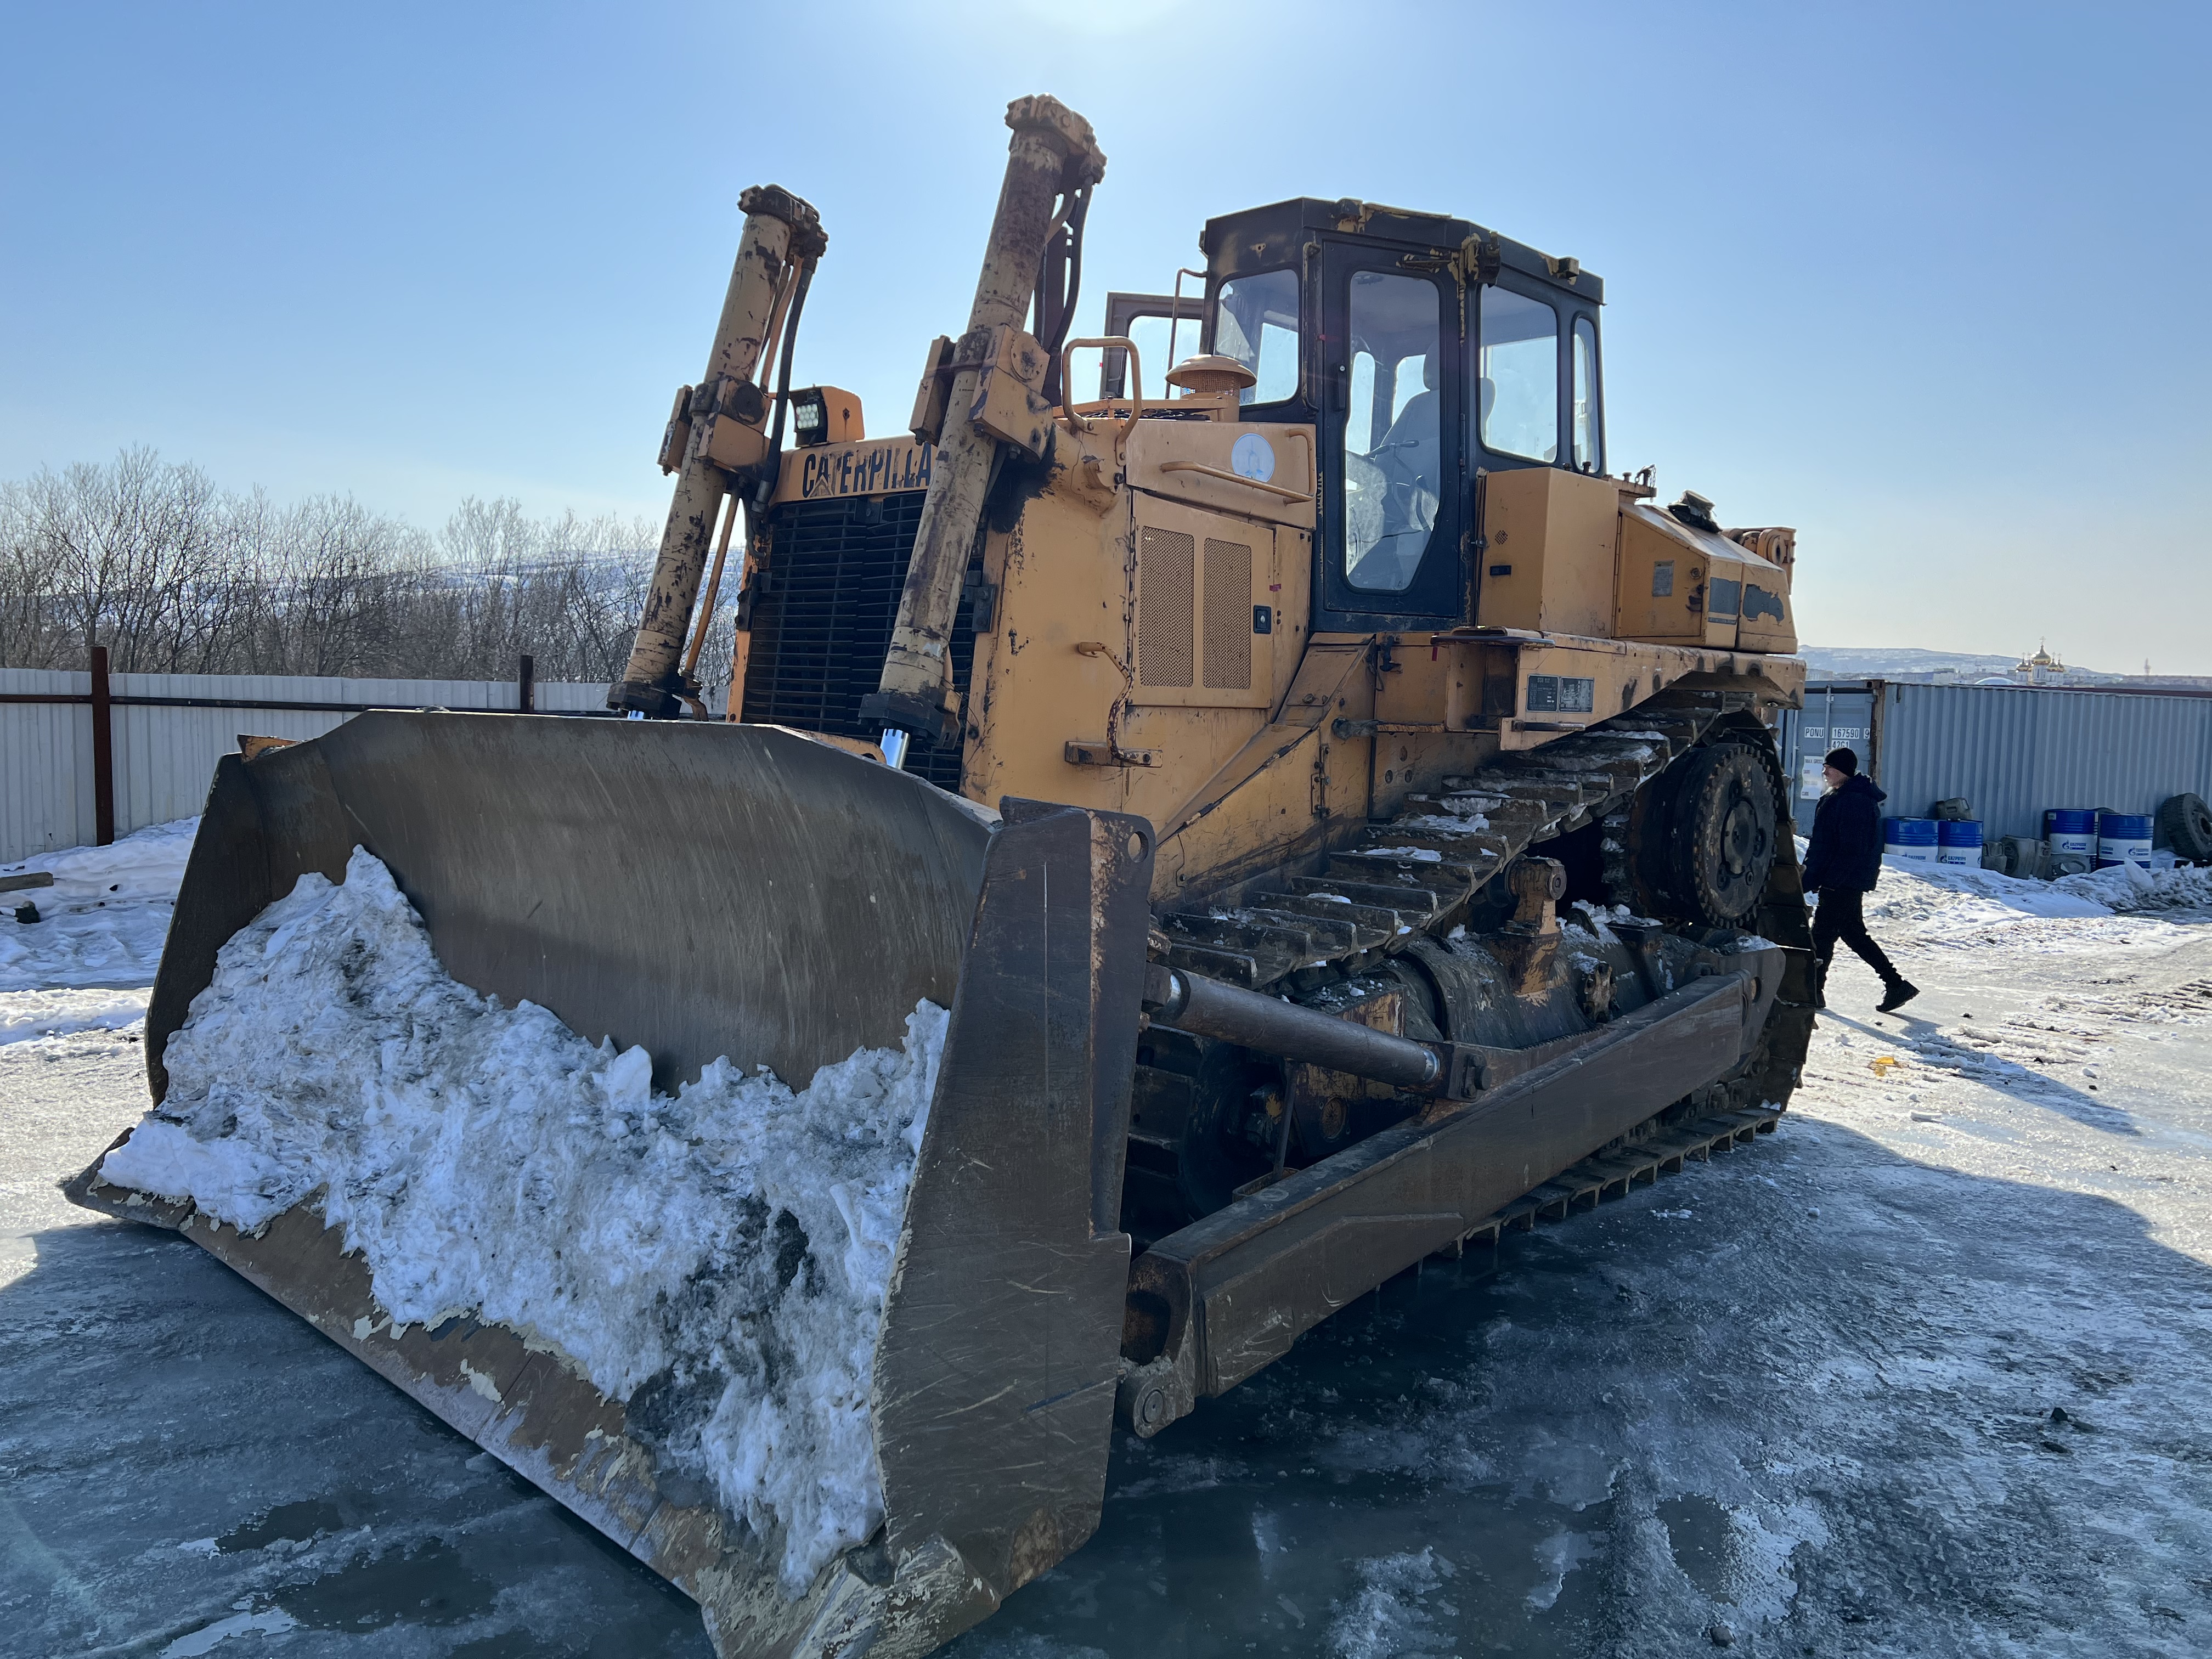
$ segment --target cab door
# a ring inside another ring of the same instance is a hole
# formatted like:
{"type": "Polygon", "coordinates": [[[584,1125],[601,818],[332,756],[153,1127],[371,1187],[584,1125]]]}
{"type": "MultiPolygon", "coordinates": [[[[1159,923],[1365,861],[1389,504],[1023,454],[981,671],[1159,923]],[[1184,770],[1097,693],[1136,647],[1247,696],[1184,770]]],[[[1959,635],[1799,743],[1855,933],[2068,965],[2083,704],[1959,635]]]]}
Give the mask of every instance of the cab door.
{"type": "Polygon", "coordinates": [[[1318,628],[1352,632],[1450,624],[1462,620],[1468,587],[1463,566],[1468,502],[1466,430],[1465,289],[1452,270],[1447,250],[1406,250],[1363,240],[1324,245],[1321,317],[1322,443],[1327,492],[1318,628]]]}

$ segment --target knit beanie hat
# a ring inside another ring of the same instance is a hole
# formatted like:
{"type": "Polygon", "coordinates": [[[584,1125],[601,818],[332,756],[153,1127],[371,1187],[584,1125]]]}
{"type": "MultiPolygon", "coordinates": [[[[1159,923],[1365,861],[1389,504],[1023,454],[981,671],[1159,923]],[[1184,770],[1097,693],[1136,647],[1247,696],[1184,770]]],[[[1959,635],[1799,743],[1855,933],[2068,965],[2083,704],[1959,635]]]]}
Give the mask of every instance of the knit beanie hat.
{"type": "Polygon", "coordinates": [[[1854,775],[1857,773],[1859,764],[1858,758],[1854,750],[1847,747],[1839,747],[1827,753],[1825,763],[1848,776],[1854,775]]]}

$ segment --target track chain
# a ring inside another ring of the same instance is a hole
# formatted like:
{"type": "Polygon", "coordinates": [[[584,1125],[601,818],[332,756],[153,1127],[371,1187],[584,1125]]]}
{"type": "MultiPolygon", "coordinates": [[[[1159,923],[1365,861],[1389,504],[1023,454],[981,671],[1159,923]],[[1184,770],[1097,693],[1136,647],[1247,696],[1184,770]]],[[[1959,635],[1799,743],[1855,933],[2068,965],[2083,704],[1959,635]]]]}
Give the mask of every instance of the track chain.
{"type": "Polygon", "coordinates": [[[1505,756],[1466,777],[1449,778],[1442,793],[1418,799],[1411,810],[1369,828],[1351,845],[1330,854],[1321,875],[1284,878],[1237,905],[1165,912],[1156,916],[1170,964],[1254,988],[1266,988],[1302,969],[1356,967],[1371,953],[1384,953],[1441,926],[1529,847],[1603,819],[1608,887],[1626,896],[1628,811],[1638,792],[1702,739],[1722,715],[1755,706],[1747,693],[1695,692],[1635,708],[1532,750],[1505,756]]]}

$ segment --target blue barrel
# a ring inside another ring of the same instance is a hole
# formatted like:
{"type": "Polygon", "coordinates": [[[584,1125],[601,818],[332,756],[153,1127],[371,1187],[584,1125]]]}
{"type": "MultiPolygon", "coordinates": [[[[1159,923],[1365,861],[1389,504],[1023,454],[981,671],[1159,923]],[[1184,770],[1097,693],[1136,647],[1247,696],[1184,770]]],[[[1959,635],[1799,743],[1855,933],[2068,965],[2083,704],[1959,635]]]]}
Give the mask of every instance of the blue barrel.
{"type": "Polygon", "coordinates": [[[2150,868],[2153,836],[2152,816],[2106,811],[2098,814],[2096,867],[2104,868],[2124,863],[2134,864],[2146,870],[2150,868]]]}
{"type": "Polygon", "coordinates": [[[2090,860],[2095,857],[2098,814],[2095,809],[2050,809],[2045,812],[2045,838],[2052,858],[2066,857],[2090,860]]]}
{"type": "Polygon", "coordinates": [[[1936,820],[1927,818],[1893,817],[1884,818],[1884,855],[1917,862],[1936,862],[1938,855],[1938,825],[1936,820]]]}
{"type": "Polygon", "coordinates": [[[1937,862],[1944,864],[1979,867],[1981,864],[1984,836],[1983,825],[1979,821],[1964,820],[1938,822],[1937,862]]]}

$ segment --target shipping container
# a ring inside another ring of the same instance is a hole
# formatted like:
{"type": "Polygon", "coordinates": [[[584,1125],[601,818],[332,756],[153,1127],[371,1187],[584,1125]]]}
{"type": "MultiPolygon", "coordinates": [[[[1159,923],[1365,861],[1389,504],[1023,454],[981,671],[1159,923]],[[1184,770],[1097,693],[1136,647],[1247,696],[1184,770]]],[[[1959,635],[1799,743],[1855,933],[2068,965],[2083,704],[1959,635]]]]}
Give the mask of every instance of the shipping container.
{"type": "Polygon", "coordinates": [[[1869,682],[1808,685],[1802,711],[1785,710],[1778,736],[1784,767],[1791,787],[1790,813],[1802,834],[1809,831],[1812,808],[1824,792],[1823,767],[1826,755],[1837,747],[1849,747],[1860,756],[1863,770],[1868,769],[1874,697],[1869,682]]]}
{"type": "Polygon", "coordinates": [[[1990,842],[2004,836],[2041,838],[2046,809],[2068,808],[2154,814],[2166,799],[2184,793],[2212,798],[2212,696],[2057,687],[1944,685],[1874,680],[1808,685],[1802,711],[1785,711],[1778,733],[1785,769],[1792,773],[1792,816],[1804,834],[1821,792],[1821,758],[1833,746],[1850,746],[1888,799],[1884,812],[1900,817],[1929,816],[1936,802],[1964,797],[1990,842]]]}

